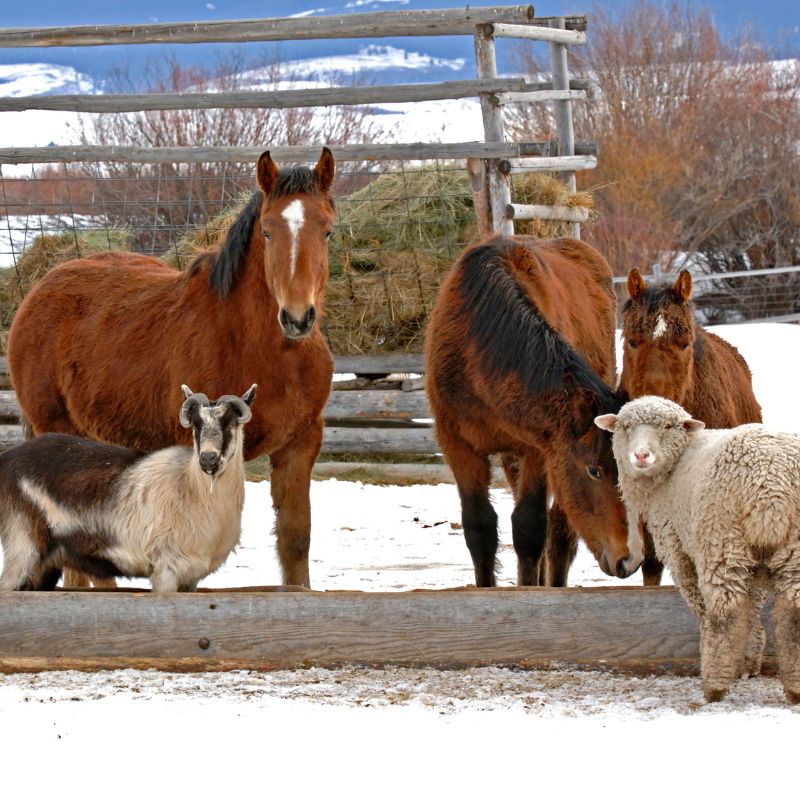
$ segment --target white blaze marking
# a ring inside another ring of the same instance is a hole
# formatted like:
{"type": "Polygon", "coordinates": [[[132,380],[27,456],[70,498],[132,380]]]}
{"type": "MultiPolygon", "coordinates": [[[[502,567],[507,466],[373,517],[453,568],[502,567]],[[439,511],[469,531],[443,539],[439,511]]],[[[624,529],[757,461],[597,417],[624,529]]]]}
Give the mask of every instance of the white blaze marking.
{"type": "Polygon", "coordinates": [[[290,278],[292,278],[295,270],[297,254],[297,242],[299,233],[304,223],[304,207],[301,199],[295,199],[283,210],[282,214],[288,225],[291,236],[290,267],[290,278]]]}
{"type": "Polygon", "coordinates": [[[655,339],[659,338],[664,335],[667,331],[667,326],[663,314],[659,314],[652,334],[652,338],[655,339]]]}

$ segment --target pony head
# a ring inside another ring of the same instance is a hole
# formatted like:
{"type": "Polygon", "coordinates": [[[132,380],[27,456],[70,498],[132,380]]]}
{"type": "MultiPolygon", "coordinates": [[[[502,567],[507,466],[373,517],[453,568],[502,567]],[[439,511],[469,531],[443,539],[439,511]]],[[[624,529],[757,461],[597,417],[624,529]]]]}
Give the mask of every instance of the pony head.
{"type": "Polygon", "coordinates": [[[290,339],[302,339],[309,335],[314,328],[328,275],[328,240],[331,234],[334,217],[334,205],[330,193],[334,176],[334,157],[326,146],[314,168],[296,167],[279,170],[268,151],[260,156],[257,166],[257,181],[263,196],[260,215],[261,233],[265,239],[264,256],[266,278],[278,304],[278,321],[284,336],[290,339]]]}
{"type": "Polygon", "coordinates": [[[695,348],[698,342],[690,300],[693,281],[689,272],[683,269],[672,286],[648,287],[637,268],[629,272],[627,283],[630,299],[623,308],[622,317],[624,341],[622,387],[630,397],[653,395],[664,397],[680,404],[684,402],[693,380],[695,348]]]}

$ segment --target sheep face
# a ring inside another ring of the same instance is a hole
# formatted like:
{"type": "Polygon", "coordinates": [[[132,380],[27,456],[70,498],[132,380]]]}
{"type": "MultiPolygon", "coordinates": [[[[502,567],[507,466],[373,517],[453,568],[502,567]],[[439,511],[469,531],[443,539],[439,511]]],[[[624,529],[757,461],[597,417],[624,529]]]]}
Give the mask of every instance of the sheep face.
{"type": "Polygon", "coordinates": [[[647,396],[627,403],[617,415],[610,414],[597,417],[595,421],[599,427],[613,432],[613,449],[620,473],[631,478],[653,477],[670,472],[689,443],[692,432],[704,428],[704,423],[694,419],[680,406],[662,397],[647,396]]]}
{"type": "Polygon", "coordinates": [[[201,470],[213,478],[222,474],[235,455],[242,451],[243,435],[242,427],[251,417],[250,407],[255,396],[256,384],[240,397],[228,395],[222,396],[216,401],[209,401],[205,395],[192,392],[185,384],[182,389],[186,398],[180,413],[180,421],[184,427],[192,429],[194,449],[201,470]]]}

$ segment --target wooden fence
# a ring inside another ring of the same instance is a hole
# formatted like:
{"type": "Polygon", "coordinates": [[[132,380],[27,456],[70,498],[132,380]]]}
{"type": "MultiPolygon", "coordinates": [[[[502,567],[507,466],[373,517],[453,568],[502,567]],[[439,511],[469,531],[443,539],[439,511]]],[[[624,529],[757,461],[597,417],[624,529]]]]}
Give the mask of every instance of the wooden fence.
{"type": "MultiPolygon", "coordinates": [[[[334,380],[330,397],[324,411],[325,428],[322,452],[326,454],[436,454],[438,449],[431,432],[430,413],[420,377],[402,377],[424,371],[422,355],[397,355],[393,356],[336,356],[334,367],[338,375],[349,373],[356,374],[354,379],[334,380]]],[[[19,420],[20,412],[15,393],[11,387],[6,359],[0,359],[0,452],[22,442],[23,435],[19,420]]]]}
{"type": "MultiPolygon", "coordinates": [[[[585,41],[585,16],[535,17],[532,5],[498,7],[385,12],[323,17],[118,26],[82,26],[59,28],[0,29],[0,48],[211,42],[241,42],[455,35],[473,36],[478,74],[474,80],[421,84],[251,92],[197,92],[174,94],[70,95],[0,98],[0,111],[46,109],[93,113],[167,109],[316,107],[377,102],[404,102],[467,97],[480,97],[486,141],[439,145],[413,143],[333,147],[338,160],[452,158],[467,159],[480,232],[513,232],[513,219],[543,215],[572,222],[574,235],[579,236],[581,216],[566,208],[511,205],[511,159],[529,171],[558,171],[574,190],[576,170],[595,167],[596,146],[592,143],[575,143],[572,125],[571,103],[585,97],[586,82],[569,79],[566,48],[585,41]],[[543,83],[496,76],[495,38],[534,39],[550,43],[552,79],[543,83]],[[507,143],[501,111],[506,102],[554,102],[558,142],[507,143]]],[[[179,161],[237,161],[255,159],[259,149],[223,147],[173,148],[16,147],[0,149],[0,164],[74,162],[141,161],[163,163],[179,161]]],[[[315,160],[320,146],[271,147],[274,158],[291,160],[315,160]]]]}
{"type": "MultiPolygon", "coordinates": [[[[280,587],[203,591],[193,594],[153,594],[139,590],[5,593],[0,604],[0,672],[39,671],[51,669],[159,669],[173,671],[202,671],[244,669],[268,670],[319,667],[335,668],[346,664],[428,666],[450,668],[485,665],[512,665],[530,668],[562,664],[611,667],[633,672],[697,673],[699,658],[697,623],[675,589],[668,587],[565,589],[526,588],[439,590],[390,593],[318,592],[280,587]]],[[[774,671],[774,643],[769,633],[765,671],[774,671]]]]}

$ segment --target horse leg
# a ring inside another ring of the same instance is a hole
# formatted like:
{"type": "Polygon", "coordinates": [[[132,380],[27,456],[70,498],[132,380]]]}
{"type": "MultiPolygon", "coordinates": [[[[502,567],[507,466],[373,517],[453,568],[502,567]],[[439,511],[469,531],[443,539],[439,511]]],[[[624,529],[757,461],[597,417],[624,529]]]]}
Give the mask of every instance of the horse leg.
{"type": "Polygon", "coordinates": [[[310,543],[311,513],[310,508],[310,490],[311,472],[322,443],[323,423],[319,418],[282,449],[271,455],[271,495],[276,516],[274,529],[277,539],[277,550],[284,585],[310,586],[308,558],[310,543]]]}
{"type": "Polygon", "coordinates": [[[547,518],[547,532],[545,556],[540,573],[540,585],[559,587],[566,587],[569,569],[577,553],[578,543],[577,536],[568,523],[565,514],[558,504],[554,503],[548,511],[547,518]]]}
{"type": "Polygon", "coordinates": [[[526,455],[522,460],[519,478],[519,491],[516,504],[511,518],[513,542],[518,561],[517,585],[538,585],[540,581],[540,564],[547,537],[547,488],[545,476],[539,465],[534,463],[539,460],[536,456],[526,455]]]}
{"type": "Polygon", "coordinates": [[[657,558],[654,543],[652,536],[644,523],[640,520],[639,525],[643,543],[643,553],[644,557],[642,563],[643,586],[659,586],[661,582],[664,566],[662,562],[657,558]]]}
{"type": "Polygon", "coordinates": [[[466,543],[473,562],[476,587],[492,587],[496,585],[496,554],[498,543],[497,516],[489,498],[490,466],[488,457],[478,454],[460,437],[438,424],[436,430],[437,438],[447,462],[455,477],[461,503],[462,523],[466,543]]]}

